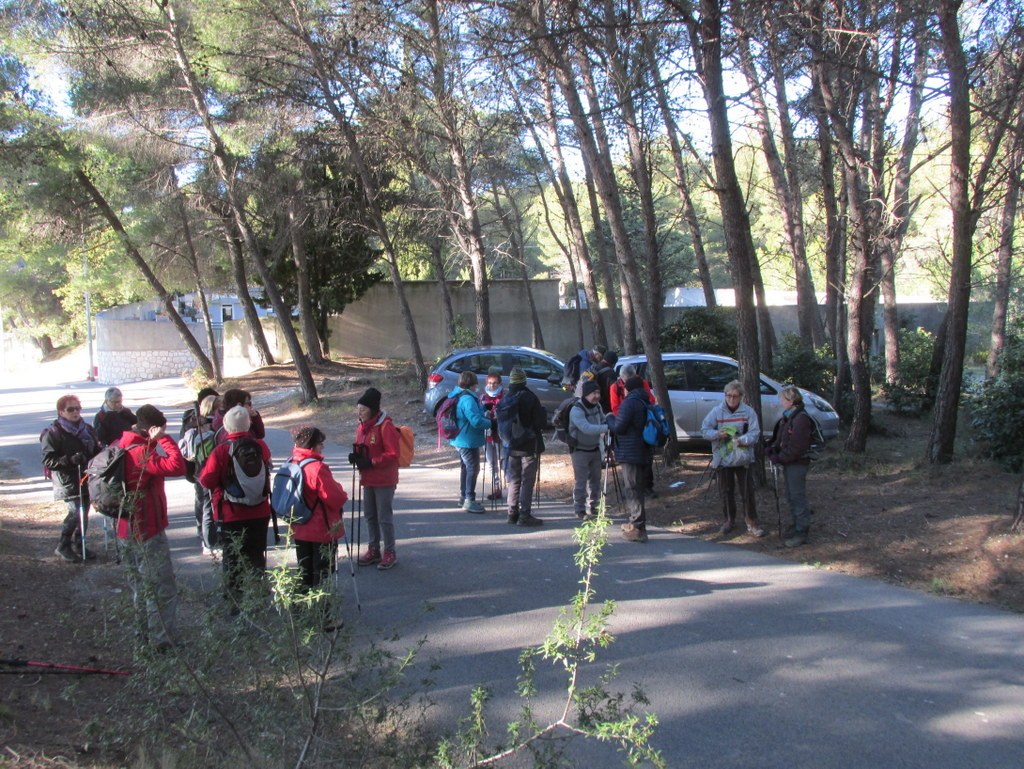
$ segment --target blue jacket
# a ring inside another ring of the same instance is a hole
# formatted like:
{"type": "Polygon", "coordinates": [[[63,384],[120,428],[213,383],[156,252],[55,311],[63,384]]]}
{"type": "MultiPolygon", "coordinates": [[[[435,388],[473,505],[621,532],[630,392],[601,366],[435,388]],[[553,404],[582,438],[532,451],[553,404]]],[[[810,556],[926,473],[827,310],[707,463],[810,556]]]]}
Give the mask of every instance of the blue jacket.
{"type": "Polygon", "coordinates": [[[456,416],[460,431],[456,437],[450,440],[450,445],[459,448],[479,448],[485,444],[485,430],[490,429],[492,425],[491,421],[485,417],[485,413],[478,399],[473,391],[455,387],[448,396],[453,397],[463,392],[467,393],[467,397],[460,397],[457,403],[456,416]]]}
{"type": "Polygon", "coordinates": [[[643,431],[647,418],[647,393],[642,387],[628,393],[625,399],[620,406],[618,414],[611,419],[610,426],[611,431],[616,437],[615,457],[618,462],[629,464],[646,464],[651,448],[643,441],[643,431]]]}

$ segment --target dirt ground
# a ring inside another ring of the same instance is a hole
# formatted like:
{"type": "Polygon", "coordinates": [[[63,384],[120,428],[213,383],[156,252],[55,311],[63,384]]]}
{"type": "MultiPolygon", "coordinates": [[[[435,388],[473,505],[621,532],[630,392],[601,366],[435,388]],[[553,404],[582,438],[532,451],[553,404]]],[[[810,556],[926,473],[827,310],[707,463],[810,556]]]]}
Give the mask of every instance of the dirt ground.
{"type": "MultiPolygon", "coordinates": [[[[807,489],[814,513],[810,544],[790,551],[780,546],[778,520],[786,521],[785,499],[780,500],[781,517],[770,486],[758,491],[759,514],[770,536],[757,540],[738,529],[724,539],[728,544],[857,576],[881,579],[916,589],[1024,613],[1024,537],[1009,533],[1020,478],[987,462],[966,457],[937,469],[922,462],[928,421],[899,419],[878,410],[879,433],[871,436],[866,455],[851,455],[835,444],[811,470],[807,489]]],[[[110,670],[126,670],[132,652],[106,608],[125,588],[121,569],[105,554],[86,566],[65,563],[52,554],[62,513],[57,505],[20,505],[15,502],[0,508],[0,676],[0,767],[97,766],[87,724],[104,714],[108,699],[125,681],[110,670]],[[77,675],[24,665],[26,661],[69,664],[109,671],[77,675]]],[[[354,403],[370,382],[385,393],[384,407],[399,424],[410,424],[417,433],[417,462],[428,463],[450,458],[451,449],[437,449],[433,422],[421,411],[422,395],[404,369],[366,360],[318,366],[313,373],[321,399],[315,407],[300,407],[293,368],[272,366],[225,385],[249,388],[268,424],[283,427],[312,423],[322,426],[332,441],[348,444],[355,429],[354,403]]],[[[685,454],[675,466],[657,465],[657,497],[647,502],[651,523],[688,536],[717,540],[721,514],[717,491],[706,473],[708,454],[685,454]]],[[[549,442],[542,469],[542,497],[562,501],[570,498],[571,471],[564,445],[549,442]]],[[[0,467],[0,488],[23,483],[11,467],[0,467]]]]}

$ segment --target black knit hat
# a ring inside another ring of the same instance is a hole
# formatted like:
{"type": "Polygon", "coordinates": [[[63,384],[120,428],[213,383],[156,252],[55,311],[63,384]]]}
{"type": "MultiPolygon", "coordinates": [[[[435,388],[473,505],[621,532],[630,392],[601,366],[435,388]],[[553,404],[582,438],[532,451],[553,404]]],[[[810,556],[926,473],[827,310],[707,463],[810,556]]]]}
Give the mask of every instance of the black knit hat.
{"type": "Polygon", "coordinates": [[[381,395],[380,391],[373,387],[369,387],[359,399],[356,404],[368,407],[374,413],[380,412],[381,395]]]}
{"type": "Polygon", "coordinates": [[[585,397],[594,392],[600,390],[600,387],[597,381],[593,380],[589,380],[582,383],[581,395],[585,397]]]}
{"type": "Polygon", "coordinates": [[[142,431],[147,431],[151,427],[163,427],[167,425],[167,420],[163,413],[153,405],[145,404],[137,409],[136,414],[137,420],[136,427],[142,431]]]}

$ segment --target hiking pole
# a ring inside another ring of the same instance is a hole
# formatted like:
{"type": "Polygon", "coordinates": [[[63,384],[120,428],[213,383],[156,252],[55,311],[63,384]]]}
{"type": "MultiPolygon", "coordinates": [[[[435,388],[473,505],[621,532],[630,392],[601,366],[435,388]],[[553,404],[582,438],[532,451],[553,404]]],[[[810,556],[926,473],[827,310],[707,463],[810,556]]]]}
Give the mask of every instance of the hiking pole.
{"type": "Polygon", "coordinates": [[[535,510],[539,510],[541,506],[541,497],[540,493],[541,477],[541,457],[540,453],[536,453],[534,457],[536,465],[536,471],[534,487],[534,502],[533,506],[535,510]]]}
{"type": "Polygon", "coordinates": [[[348,555],[354,595],[357,607],[357,612],[361,613],[361,603],[358,590],[356,575],[355,564],[351,545],[346,532],[343,537],[348,555]]]}
{"type": "Polygon", "coordinates": [[[772,478],[772,486],[777,514],[778,529],[778,533],[780,540],[783,538],[782,527],[781,510],[778,492],[778,467],[775,463],[769,462],[772,478]]]}
{"type": "MultiPolygon", "coordinates": [[[[132,671],[118,670],[90,667],[86,667],[32,660],[10,659],[0,659],[0,665],[7,667],[29,667],[39,669],[33,672],[41,673],[62,674],[94,674],[128,676],[132,675],[132,671]]],[[[24,674],[24,671],[0,671],[3,674],[24,674]]]]}
{"type": "Polygon", "coordinates": [[[81,558],[84,563],[87,559],[86,538],[87,514],[82,486],[87,482],[87,478],[81,466],[76,464],[76,469],[79,478],[78,491],[80,530],[81,558]]]}

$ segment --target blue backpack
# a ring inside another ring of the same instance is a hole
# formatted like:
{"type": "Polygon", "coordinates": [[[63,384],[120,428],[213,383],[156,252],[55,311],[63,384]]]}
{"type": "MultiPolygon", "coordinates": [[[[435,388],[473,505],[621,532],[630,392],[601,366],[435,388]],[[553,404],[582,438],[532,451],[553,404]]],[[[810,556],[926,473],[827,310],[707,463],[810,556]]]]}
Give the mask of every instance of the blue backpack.
{"type": "Polygon", "coordinates": [[[271,506],[274,512],[286,522],[293,525],[301,525],[310,521],[316,508],[321,502],[319,496],[311,508],[306,502],[304,495],[304,476],[303,469],[308,465],[322,460],[311,457],[296,463],[289,461],[277,468],[273,480],[271,496],[271,506]]]}
{"type": "Polygon", "coordinates": [[[653,447],[662,447],[667,443],[671,428],[668,422],[664,409],[659,405],[646,404],[646,421],[643,430],[643,439],[646,444],[653,447]]]}

